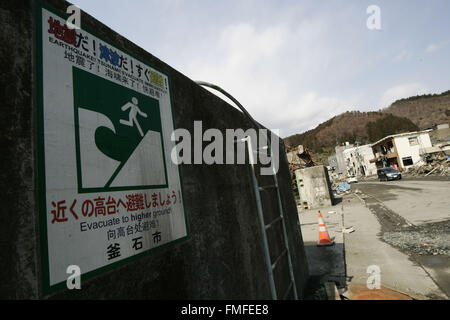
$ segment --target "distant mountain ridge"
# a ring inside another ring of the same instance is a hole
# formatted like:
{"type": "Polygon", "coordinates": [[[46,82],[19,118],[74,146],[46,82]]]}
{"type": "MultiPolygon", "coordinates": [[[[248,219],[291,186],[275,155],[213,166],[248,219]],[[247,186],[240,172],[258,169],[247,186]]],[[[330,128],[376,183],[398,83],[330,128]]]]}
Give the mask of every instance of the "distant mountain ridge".
{"type": "Polygon", "coordinates": [[[333,153],[334,147],[347,141],[353,143],[357,141],[362,144],[374,142],[379,139],[387,135],[392,134],[426,129],[435,125],[443,123],[450,123],[450,90],[439,94],[416,96],[398,100],[393,103],[387,108],[377,111],[370,112],[348,111],[332,118],[320,124],[315,128],[299,134],[297,134],[284,138],[284,142],[287,147],[294,146],[301,144],[305,146],[315,153],[324,153],[329,154],[333,153]]]}
{"type": "Polygon", "coordinates": [[[429,128],[435,125],[450,122],[450,90],[449,90],[440,94],[434,94],[415,96],[409,98],[397,100],[387,108],[381,111],[383,112],[408,118],[416,124],[421,130],[429,128]]]}

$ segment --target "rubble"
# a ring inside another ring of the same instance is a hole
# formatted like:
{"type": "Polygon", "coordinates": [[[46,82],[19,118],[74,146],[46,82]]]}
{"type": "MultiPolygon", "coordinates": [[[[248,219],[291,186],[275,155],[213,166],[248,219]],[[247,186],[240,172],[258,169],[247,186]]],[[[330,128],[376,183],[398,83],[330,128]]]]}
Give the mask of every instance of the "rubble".
{"type": "Polygon", "coordinates": [[[426,176],[430,175],[437,176],[450,176],[450,159],[442,154],[433,154],[428,156],[425,163],[423,162],[420,164],[412,167],[407,170],[407,175],[416,176],[426,176]]]}
{"type": "Polygon", "coordinates": [[[312,160],[312,153],[307,148],[302,145],[299,145],[294,147],[288,147],[286,151],[288,160],[292,183],[294,194],[298,196],[298,187],[296,182],[295,173],[294,173],[297,169],[301,169],[318,165],[322,165],[319,163],[317,163],[312,160]]]}
{"type": "Polygon", "coordinates": [[[341,179],[343,181],[335,180],[332,184],[333,195],[349,194],[351,189],[351,185],[345,182],[342,182],[345,180],[341,179]]]}
{"type": "Polygon", "coordinates": [[[353,226],[350,227],[342,228],[342,232],[341,230],[342,233],[346,233],[346,234],[354,232],[355,230],[353,226]]]}

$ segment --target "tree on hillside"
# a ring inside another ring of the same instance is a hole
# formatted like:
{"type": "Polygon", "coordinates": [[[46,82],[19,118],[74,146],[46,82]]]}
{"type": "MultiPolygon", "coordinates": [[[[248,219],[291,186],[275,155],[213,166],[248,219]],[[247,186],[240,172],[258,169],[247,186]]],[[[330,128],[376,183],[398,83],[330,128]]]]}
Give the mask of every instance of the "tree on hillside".
{"type": "Polygon", "coordinates": [[[374,142],[386,136],[394,134],[407,132],[414,131],[418,131],[419,127],[410,120],[405,118],[395,116],[391,114],[387,114],[386,116],[382,118],[372,122],[367,123],[366,126],[368,137],[371,142],[374,142]]]}

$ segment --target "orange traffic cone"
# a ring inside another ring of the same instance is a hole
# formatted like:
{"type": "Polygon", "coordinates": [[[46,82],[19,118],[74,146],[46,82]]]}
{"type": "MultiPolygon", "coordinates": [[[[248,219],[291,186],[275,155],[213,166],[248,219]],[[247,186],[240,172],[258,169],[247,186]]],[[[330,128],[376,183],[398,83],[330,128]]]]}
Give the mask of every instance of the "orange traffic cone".
{"type": "Polygon", "coordinates": [[[325,226],[321,212],[319,210],[318,216],[319,236],[319,240],[317,244],[319,246],[327,246],[332,245],[335,243],[334,242],[330,237],[325,226]]]}

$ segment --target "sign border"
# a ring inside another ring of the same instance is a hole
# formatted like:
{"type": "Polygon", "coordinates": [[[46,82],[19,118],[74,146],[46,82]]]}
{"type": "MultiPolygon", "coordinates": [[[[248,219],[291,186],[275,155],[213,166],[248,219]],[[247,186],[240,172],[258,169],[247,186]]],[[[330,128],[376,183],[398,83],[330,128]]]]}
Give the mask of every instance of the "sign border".
{"type": "MultiPolygon", "coordinates": [[[[36,109],[37,136],[36,140],[37,150],[37,187],[39,230],[41,279],[42,283],[40,286],[44,295],[48,295],[67,288],[65,280],[50,286],[48,242],[47,217],[46,196],[46,188],[44,134],[43,90],[43,51],[42,18],[42,9],[45,9],[62,19],[66,20],[68,16],[49,6],[37,0],[34,7],[35,29],[35,48],[34,52],[35,58],[35,68],[36,93],[35,97],[36,109]]],[[[89,279],[97,276],[139,259],[156,251],[172,246],[190,239],[190,232],[187,220],[183,184],[180,165],[177,165],[182,197],[185,224],[186,236],[180,238],[154,248],[149,249],[143,252],[82,274],[81,281],[89,279]]],[[[172,88],[170,76],[156,68],[150,63],[141,58],[138,59],[120,46],[112,44],[101,36],[87,28],[83,28],[83,30],[93,35],[109,45],[122,51],[131,57],[144,63],[159,72],[165,75],[168,79],[170,104],[173,128],[175,129],[172,88]]]]}

